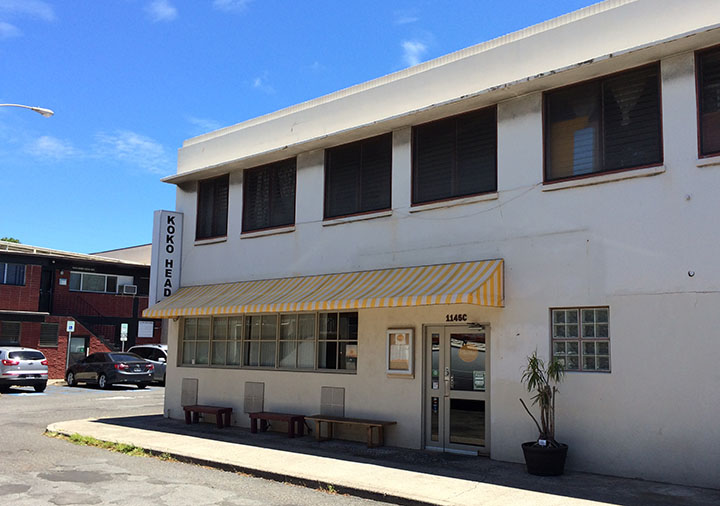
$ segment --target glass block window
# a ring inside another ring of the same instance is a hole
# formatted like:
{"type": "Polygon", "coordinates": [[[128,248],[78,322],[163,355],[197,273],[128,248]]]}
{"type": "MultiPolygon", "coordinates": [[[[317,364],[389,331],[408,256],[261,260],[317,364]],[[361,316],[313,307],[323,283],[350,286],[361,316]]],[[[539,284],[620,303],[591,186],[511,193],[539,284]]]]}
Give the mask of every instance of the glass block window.
{"type": "Polygon", "coordinates": [[[597,308],[567,308],[551,310],[551,324],[553,356],[565,365],[566,370],[573,371],[593,371],[610,372],[610,359],[609,308],[605,307],[597,308]]]}

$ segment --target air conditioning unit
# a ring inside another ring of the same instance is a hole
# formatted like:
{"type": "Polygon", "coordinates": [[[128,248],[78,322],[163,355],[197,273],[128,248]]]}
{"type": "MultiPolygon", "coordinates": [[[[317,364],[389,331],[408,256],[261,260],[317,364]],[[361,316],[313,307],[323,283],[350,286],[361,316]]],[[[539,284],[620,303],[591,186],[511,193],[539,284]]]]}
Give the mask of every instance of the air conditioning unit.
{"type": "Polygon", "coordinates": [[[121,293],[124,295],[136,295],[137,293],[137,285],[122,285],[121,288],[121,293]]]}

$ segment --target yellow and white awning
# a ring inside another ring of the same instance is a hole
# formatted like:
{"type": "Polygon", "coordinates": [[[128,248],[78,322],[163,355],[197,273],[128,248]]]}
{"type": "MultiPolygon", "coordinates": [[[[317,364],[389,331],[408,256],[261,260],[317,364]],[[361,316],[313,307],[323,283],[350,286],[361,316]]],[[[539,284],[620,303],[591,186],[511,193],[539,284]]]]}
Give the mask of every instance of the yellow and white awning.
{"type": "Polygon", "coordinates": [[[503,275],[503,259],[490,260],[331,274],[184,287],[171,296],[143,311],[143,318],[166,318],[187,316],[337,310],[402,307],[447,304],[470,304],[499,307],[504,306],[503,275]]]}

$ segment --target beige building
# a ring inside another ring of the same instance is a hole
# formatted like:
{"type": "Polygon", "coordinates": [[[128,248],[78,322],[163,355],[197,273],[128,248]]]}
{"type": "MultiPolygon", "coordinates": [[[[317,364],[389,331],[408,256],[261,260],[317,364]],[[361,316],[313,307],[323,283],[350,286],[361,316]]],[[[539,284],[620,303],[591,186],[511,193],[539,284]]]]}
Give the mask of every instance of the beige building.
{"type": "Polygon", "coordinates": [[[250,426],[245,411],[256,409],[312,414],[323,411],[398,422],[386,433],[386,445],[471,453],[507,461],[522,462],[521,444],[538,436],[517,398],[528,397],[519,380],[525,360],[533,351],[563,360],[568,370],[558,398],[557,437],[570,445],[567,468],[717,488],[720,465],[720,381],[718,333],[720,326],[720,237],[712,220],[720,211],[720,2],[709,0],[611,0],[375,80],[186,141],[179,152],[178,172],[164,180],[177,186],[176,211],[183,214],[180,289],[147,310],[145,316],[170,318],[166,416],[180,419],[188,385],[196,385],[198,402],[233,406],[236,426],[250,426]]]}

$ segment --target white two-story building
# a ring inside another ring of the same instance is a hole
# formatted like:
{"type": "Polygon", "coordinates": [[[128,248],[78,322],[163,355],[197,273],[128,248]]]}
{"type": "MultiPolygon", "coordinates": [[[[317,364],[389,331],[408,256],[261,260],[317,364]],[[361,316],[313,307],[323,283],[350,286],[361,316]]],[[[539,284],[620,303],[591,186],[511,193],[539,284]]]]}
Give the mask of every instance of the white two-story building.
{"type": "Polygon", "coordinates": [[[261,409],[310,415],[321,412],[398,422],[386,431],[386,444],[401,447],[470,452],[505,461],[522,462],[521,443],[538,437],[518,398],[529,398],[519,379],[528,354],[563,359],[568,371],[557,399],[557,438],[570,446],[567,466],[571,469],[714,487],[720,486],[720,156],[720,3],[716,0],[611,0],[356,86],[186,141],[179,152],[178,172],[164,180],[177,186],[176,211],[183,215],[180,289],[144,312],[146,316],[170,318],[166,416],[182,418],[183,398],[234,407],[236,425],[250,426],[245,412],[261,409]]]}

